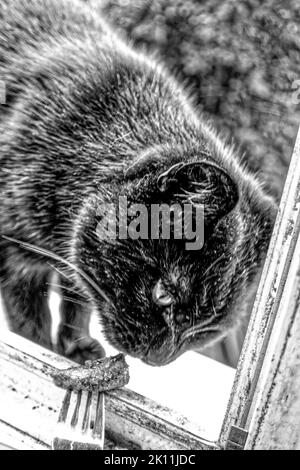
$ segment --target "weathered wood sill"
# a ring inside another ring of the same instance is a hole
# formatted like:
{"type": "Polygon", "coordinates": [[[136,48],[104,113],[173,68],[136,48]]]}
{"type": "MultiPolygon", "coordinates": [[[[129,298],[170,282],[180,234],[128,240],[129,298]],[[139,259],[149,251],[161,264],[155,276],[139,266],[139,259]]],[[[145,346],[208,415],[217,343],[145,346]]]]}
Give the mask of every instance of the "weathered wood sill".
{"type": "MultiPolygon", "coordinates": [[[[0,367],[1,371],[0,392],[0,443],[19,449],[32,449],[49,450],[55,433],[58,414],[65,392],[54,385],[51,377],[55,368],[62,369],[69,367],[71,362],[20,337],[4,330],[0,335],[0,367]]],[[[158,404],[127,389],[123,389],[107,393],[106,400],[106,448],[118,448],[167,449],[190,449],[197,450],[218,449],[218,444],[201,439],[199,429],[185,418],[158,404]]]]}

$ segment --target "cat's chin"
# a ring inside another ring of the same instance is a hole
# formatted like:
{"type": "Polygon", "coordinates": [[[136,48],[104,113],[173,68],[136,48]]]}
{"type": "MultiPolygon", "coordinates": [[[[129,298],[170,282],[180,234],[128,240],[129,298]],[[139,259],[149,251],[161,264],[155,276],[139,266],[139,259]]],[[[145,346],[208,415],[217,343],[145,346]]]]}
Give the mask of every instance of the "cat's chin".
{"type": "Polygon", "coordinates": [[[142,357],[141,360],[148,365],[158,367],[167,365],[174,361],[183,354],[188,351],[195,350],[199,351],[219,340],[223,335],[221,329],[212,329],[208,331],[200,331],[180,342],[176,343],[171,339],[165,342],[160,349],[152,349],[148,351],[146,356],[142,357]]]}
{"type": "Polygon", "coordinates": [[[171,355],[165,357],[161,356],[157,356],[155,352],[150,354],[140,359],[146,364],[155,367],[160,367],[165,366],[169,364],[174,361],[185,352],[188,350],[184,348],[178,348],[173,351],[171,355]]]}

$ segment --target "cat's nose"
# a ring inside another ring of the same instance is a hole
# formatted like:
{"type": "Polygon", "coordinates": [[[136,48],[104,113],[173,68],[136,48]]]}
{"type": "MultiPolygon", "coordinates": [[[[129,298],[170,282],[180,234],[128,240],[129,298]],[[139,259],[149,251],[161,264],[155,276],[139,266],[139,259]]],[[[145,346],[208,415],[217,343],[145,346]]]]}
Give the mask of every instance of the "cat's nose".
{"type": "Polygon", "coordinates": [[[163,284],[161,278],[156,284],[153,289],[152,293],[153,301],[154,301],[156,305],[163,307],[167,307],[171,305],[174,301],[173,296],[169,293],[168,293],[163,284]]]}

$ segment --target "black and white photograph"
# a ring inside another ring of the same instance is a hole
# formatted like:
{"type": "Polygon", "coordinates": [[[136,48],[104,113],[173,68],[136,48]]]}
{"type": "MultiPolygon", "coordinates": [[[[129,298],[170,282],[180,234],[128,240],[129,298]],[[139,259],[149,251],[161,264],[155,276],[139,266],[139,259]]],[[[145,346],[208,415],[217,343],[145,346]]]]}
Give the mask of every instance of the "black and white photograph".
{"type": "Polygon", "coordinates": [[[300,450],[300,0],[0,0],[0,450],[100,451],[100,464],[134,468],[142,465],[175,467],[199,465],[204,451],[300,450]]]}

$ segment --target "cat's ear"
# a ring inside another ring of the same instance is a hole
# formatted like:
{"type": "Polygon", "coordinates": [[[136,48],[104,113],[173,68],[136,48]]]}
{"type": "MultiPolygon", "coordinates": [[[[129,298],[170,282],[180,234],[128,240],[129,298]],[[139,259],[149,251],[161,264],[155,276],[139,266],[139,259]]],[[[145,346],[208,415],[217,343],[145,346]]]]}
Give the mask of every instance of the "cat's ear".
{"type": "Polygon", "coordinates": [[[195,205],[204,205],[204,210],[206,220],[214,221],[218,220],[230,212],[236,205],[238,201],[238,188],[230,176],[226,171],[216,164],[203,161],[179,164],[174,165],[158,177],[157,184],[160,191],[169,195],[173,194],[182,203],[189,203],[195,205]]]}

